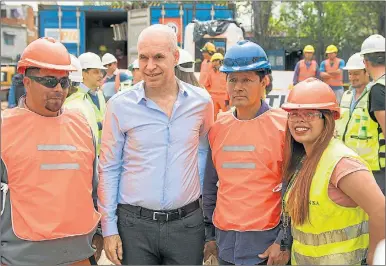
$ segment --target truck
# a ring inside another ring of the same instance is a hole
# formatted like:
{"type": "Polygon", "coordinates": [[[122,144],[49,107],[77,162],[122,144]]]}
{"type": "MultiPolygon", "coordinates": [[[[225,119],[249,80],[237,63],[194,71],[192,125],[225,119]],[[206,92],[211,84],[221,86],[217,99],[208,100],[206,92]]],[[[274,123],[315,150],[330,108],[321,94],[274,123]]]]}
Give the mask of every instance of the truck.
{"type": "Polygon", "coordinates": [[[116,6],[112,5],[108,6],[93,6],[89,5],[77,6],[47,5],[38,5],[38,19],[39,37],[45,36],[54,38],[62,42],[71,54],[78,56],[85,52],[93,52],[101,55],[105,52],[109,52],[115,54],[116,49],[123,51],[124,55],[127,59],[127,66],[131,63],[136,55],[136,43],[140,32],[146,27],[153,24],[165,24],[173,28],[177,34],[180,47],[183,47],[184,33],[185,27],[194,19],[201,21],[221,19],[234,19],[235,13],[234,8],[234,4],[226,2],[219,3],[215,1],[211,3],[197,3],[193,1],[190,3],[185,2],[173,3],[150,2],[146,8],[126,10],[124,5],[116,6]],[[102,47],[107,49],[102,51],[102,47]]]}

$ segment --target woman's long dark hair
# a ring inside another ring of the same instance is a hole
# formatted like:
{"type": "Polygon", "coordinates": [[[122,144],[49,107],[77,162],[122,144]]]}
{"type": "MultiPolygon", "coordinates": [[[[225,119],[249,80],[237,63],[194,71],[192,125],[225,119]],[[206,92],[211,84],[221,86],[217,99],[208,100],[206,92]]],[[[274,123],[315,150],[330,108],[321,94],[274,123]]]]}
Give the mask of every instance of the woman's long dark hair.
{"type": "MultiPolygon", "coordinates": [[[[301,225],[305,223],[309,216],[309,200],[310,190],[313,178],[321,157],[334,135],[335,123],[332,112],[328,110],[322,110],[324,122],[324,127],[321,133],[315,142],[311,154],[306,156],[298,173],[295,178],[296,179],[288,196],[288,201],[286,204],[286,208],[291,218],[291,222],[295,225],[301,225]]],[[[296,142],[290,133],[287,121],[287,126],[284,149],[283,170],[283,174],[284,182],[289,183],[295,172],[301,160],[306,154],[303,144],[296,142]]]]}

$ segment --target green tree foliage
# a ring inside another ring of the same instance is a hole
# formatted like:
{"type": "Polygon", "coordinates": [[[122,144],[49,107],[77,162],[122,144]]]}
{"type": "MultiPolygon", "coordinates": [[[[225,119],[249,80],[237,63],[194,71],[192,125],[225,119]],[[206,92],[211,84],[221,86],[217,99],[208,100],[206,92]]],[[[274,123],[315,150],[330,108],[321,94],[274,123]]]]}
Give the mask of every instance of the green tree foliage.
{"type": "Polygon", "coordinates": [[[283,3],[280,9],[280,18],[272,21],[277,23],[275,33],[280,32],[287,37],[283,41],[283,45],[300,44],[302,48],[305,44],[315,44],[318,51],[323,55],[326,45],[333,44],[342,47],[350,47],[351,50],[359,51],[362,41],[368,36],[376,33],[385,35],[385,2],[377,1],[351,1],[333,2],[311,1],[307,2],[296,1],[283,3]]]}

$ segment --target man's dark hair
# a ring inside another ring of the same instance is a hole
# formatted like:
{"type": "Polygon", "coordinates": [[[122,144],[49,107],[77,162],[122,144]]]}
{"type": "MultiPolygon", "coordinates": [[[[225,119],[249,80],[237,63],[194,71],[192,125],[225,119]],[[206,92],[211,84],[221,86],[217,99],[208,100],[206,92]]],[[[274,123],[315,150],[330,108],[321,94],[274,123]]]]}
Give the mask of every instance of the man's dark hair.
{"type": "Polygon", "coordinates": [[[385,53],[383,52],[376,52],[378,53],[365,54],[364,57],[365,60],[370,62],[372,66],[380,66],[385,65],[385,53]]]}

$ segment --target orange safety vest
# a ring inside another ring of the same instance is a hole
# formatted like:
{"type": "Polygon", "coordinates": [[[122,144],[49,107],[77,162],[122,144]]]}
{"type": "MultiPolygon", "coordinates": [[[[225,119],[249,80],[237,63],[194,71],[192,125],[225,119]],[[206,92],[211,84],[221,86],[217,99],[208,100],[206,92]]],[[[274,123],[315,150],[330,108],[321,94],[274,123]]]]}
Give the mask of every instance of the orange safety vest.
{"type": "Polygon", "coordinates": [[[94,208],[92,195],[93,162],[95,158],[95,149],[92,139],[91,130],[83,116],[76,111],[66,110],[60,115],[56,117],[44,117],[26,109],[19,108],[4,110],[2,123],[1,156],[7,168],[13,229],[16,236],[21,239],[31,241],[43,241],[88,234],[96,228],[101,216],[94,208]]]}
{"type": "Polygon", "coordinates": [[[218,119],[209,132],[209,141],[212,151],[212,157],[219,179],[216,206],[213,217],[213,222],[216,227],[222,230],[247,231],[261,231],[273,229],[279,224],[281,211],[281,191],[282,175],[281,177],[283,154],[284,140],[287,117],[287,113],[281,109],[272,109],[251,120],[246,121],[238,120],[231,111],[219,114],[218,119]]]}
{"type": "Polygon", "coordinates": [[[300,82],[310,77],[316,77],[316,65],[317,65],[315,60],[312,60],[309,69],[307,66],[304,59],[299,62],[299,71],[298,82],[300,82]]]}
{"type": "Polygon", "coordinates": [[[206,82],[209,71],[212,67],[212,63],[208,60],[204,59],[201,64],[200,74],[199,79],[199,83],[203,86],[205,86],[205,82],[206,82]]]}
{"type": "Polygon", "coordinates": [[[227,91],[226,74],[219,71],[215,72],[213,68],[209,71],[205,85],[205,86],[208,91],[212,97],[214,99],[229,100],[229,96],[227,91]]]}
{"type": "MultiPolygon", "coordinates": [[[[332,75],[332,78],[324,79],[324,82],[331,86],[343,86],[343,74],[341,71],[341,74],[337,75],[332,75]]],[[[339,64],[341,59],[337,58],[335,58],[332,65],[329,63],[331,62],[329,59],[325,60],[325,68],[326,72],[333,71],[335,71],[339,69],[339,64]]]]}

